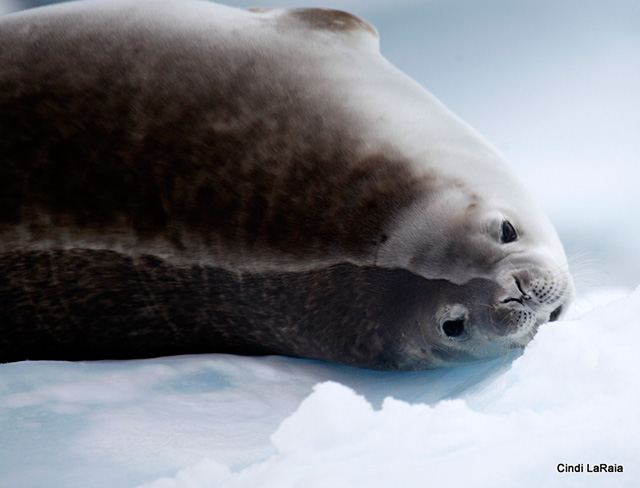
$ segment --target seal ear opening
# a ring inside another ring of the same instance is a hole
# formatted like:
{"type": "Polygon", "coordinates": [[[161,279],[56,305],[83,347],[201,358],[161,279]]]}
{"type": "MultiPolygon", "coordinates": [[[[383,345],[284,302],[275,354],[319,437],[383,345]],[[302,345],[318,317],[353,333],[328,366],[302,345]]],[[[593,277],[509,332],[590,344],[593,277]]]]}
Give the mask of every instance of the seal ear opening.
{"type": "Polygon", "coordinates": [[[442,327],[444,333],[449,337],[453,338],[461,336],[464,332],[464,319],[460,318],[460,319],[451,320],[447,320],[443,322],[442,327]]]}

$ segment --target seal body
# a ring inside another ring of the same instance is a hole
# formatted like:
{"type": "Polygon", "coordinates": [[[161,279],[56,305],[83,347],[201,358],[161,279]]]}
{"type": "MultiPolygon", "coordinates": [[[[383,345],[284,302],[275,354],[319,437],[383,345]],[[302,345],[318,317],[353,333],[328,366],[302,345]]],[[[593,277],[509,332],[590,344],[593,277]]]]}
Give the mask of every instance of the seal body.
{"type": "Polygon", "coordinates": [[[138,2],[76,2],[0,17],[0,360],[129,358],[201,352],[293,355],[379,369],[420,369],[454,365],[494,357],[527,344],[541,323],[560,316],[574,292],[564,251],[550,223],[497,152],[489,144],[379,54],[377,32],[366,22],[345,12],[317,9],[238,10],[202,1],[143,0],[138,2]]]}

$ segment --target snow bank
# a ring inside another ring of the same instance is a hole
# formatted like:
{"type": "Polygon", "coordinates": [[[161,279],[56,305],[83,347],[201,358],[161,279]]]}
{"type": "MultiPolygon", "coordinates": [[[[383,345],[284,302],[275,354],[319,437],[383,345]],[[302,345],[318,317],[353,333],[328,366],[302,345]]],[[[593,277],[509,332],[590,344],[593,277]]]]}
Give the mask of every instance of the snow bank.
{"type": "Polygon", "coordinates": [[[636,379],[640,370],[640,356],[637,352],[640,320],[640,292],[640,288],[630,296],[595,310],[582,319],[545,326],[524,355],[483,389],[454,400],[444,400],[433,405],[414,405],[388,397],[377,411],[364,397],[333,381],[319,384],[293,415],[284,421],[270,439],[277,453],[264,461],[236,472],[210,459],[204,460],[180,472],[174,479],[165,478],[143,486],[147,488],[226,487],[320,487],[467,486],[481,487],[508,486],[532,487],[547,486],[632,486],[639,479],[640,443],[640,386],[636,379]],[[603,463],[623,472],[591,472],[603,463]],[[568,466],[582,465],[583,472],[559,472],[568,466]]]}

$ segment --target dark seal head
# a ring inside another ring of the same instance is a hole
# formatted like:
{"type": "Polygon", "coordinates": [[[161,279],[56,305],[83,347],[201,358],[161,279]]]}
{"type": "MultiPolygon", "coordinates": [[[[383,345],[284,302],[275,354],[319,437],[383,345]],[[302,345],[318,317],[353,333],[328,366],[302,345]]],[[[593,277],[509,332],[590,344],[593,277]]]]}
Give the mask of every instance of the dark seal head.
{"type": "Polygon", "coordinates": [[[376,369],[421,369],[461,364],[498,356],[528,343],[541,323],[559,318],[573,295],[565,253],[551,224],[497,152],[421,87],[394,68],[379,53],[376,29],[354,15],[332,10],[306,9],[242,11],[202,1],[76,2],[0,17],[0,360],[125,358],[203,352],[293,355],[376,369]]]}

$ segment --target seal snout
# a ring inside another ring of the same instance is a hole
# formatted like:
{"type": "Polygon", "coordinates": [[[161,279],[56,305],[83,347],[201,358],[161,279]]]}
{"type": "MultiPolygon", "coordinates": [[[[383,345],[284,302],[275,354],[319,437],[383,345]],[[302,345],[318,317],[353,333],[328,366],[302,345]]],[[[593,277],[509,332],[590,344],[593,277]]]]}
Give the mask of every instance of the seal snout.
{"type": "Polygon", "coordinates": [[[503,285],[500,296],[496,300],[498,309],[502,309],[509,318],[506,323],[510,326],[504,330],[505,336],[521,345],[525,345],[533,336],[541,324],[558,320],[564,311],[571,294],[571,281],[566,274],[555,269],[531,267],[530,269],[520,269],[511,271],[504,275],[502,281],[503,285]]]}
{"type": "Polygon", "coordinates": [[[569,283],[567,277],[562,273],[555,273],[549,270],[525,270],[512,271],[505,279],[506,283],[504,290],[505,295],[499,302],[503,304],[515,302],[537,311],[545,309],[546,313],[556,319],[560,316],[563,310],[563,305],[569,293],[569,283]]]}
{"type": "Polygon", "coordinates": [[[510,296],[502,300],[501,299],[501,303],[505,303],[516,302],[522,305],[531,300],[532,296],[528,293],[523,290],[523,286],[519,280],[517,276],[514,276],[515,285],[519,294],[513,293],[517,296],[510,296]]]}

